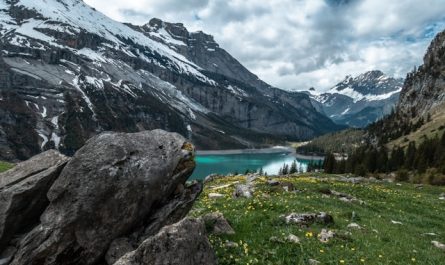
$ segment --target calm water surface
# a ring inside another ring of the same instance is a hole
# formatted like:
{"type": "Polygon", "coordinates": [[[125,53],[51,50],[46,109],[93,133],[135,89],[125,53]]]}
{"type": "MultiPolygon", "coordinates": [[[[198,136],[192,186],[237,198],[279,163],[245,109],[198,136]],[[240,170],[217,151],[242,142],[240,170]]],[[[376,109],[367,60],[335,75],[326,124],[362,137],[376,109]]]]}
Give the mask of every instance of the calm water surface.
{"type": "Polygon", "coordinates": [[[277,174],[279,170],[283,165],[285,163],[290,165],[295,160],[297,160],[297,168],[301,168],[302,170],[306,171],[309,160],[296,159],[294,154],[281,152],[283,153],[253,154],[235,154],[213,155],[197,155],[196,159],[197,165],[191,179],[202,179],[209,175],[214,173],[221,174],[226,174],[238,172],[239,173],[244,173],[247,169],[251,171],[255,170],[256,171],[261,168],[270,175],[277,174]]]}

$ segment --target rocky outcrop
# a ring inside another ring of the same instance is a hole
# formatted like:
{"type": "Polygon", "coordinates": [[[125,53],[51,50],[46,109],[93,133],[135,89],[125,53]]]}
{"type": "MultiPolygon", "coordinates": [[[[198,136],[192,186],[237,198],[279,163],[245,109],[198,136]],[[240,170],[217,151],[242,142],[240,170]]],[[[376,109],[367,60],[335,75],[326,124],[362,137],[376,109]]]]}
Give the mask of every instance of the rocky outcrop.
{"type": "Polygon", "coordinates": [[[7,244],[12,237],[16,234],[24,233],[39,222],[39,218],[49,203],[46,194],[54,182],[69,159],[56,151],[50,150],[34,157],[28,161],[20,163],[10,170],[0,174],[0,252],[7,244]]]}
{"type": "Polygon", "coordinates": [[[185,219],[182,221],[173,225],[165,227],[156,235],[147,239],[134,251],[127,254],[117,261],[114,265],[162,265],[166,264],[173,265],[194,265],[201,264],[212,265],[217,264],[215,255],[213,253],[210,243],[205,235],[206,234],[204,223],[198,219],[185,219]]]}
{"type": "Polygon", "coordinates": [[[436,36],[430,45],[424,57],[424,63],[408,75],[402,91],[399,103],[397,107],[397,111],[405,114],[406,117],[412,118],[421,116],[426,117],[427,114],[436,111],[443,111],[445,102],[445,30],[436,36]]]}
{"type": "MultiPolygon", "coordinates": [[[[13,265],[30,264],[112,264],[129,252],[139,249],[143,242],[160,242],[171,233],[184,240],[191,252],[186,253],[192,257],[196,254],[197,260],[205,256],[207,261],[214,256],[200,221],[187,221],[174,225],[186,216],[202,189],[202,183],[185,184],[194,169],[194,147],[178,134],[157,130],[130,134],[107,132],[92,138],[69,160],[55,151],[49,151],[21,164],[1,176],[2,198],[10,200],[0,213],[3,245],[0,249],[0,259],[13,265]],[[162,230],[171,232],[158,233],[162,228],[171,226],[162,230]],[[16,238],[15,233],[24,233],[16,238]],[[13,194],[14,196],[2,196],[5,194],[13,194]],[[10,240],[13,234],[16,239],[10,240]]],[[[167,251],[180,251],[181,243],[172,246],[167,251]]]]}

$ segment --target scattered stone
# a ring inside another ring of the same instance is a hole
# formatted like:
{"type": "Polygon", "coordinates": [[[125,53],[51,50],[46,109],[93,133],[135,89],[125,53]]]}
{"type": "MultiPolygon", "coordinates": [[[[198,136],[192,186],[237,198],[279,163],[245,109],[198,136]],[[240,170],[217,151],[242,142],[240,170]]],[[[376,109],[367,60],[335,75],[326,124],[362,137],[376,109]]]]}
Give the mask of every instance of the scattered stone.
{"type": "Polygon", "coordinates": [[[259,174],[255,174],[257,173],[253,174],[250,174],[246,176],[246,184],[249,185],[253,185],[254,181],[258,178],[259,178],[259,174]]]}
{"type": "Polygon", "coordinates": [[[286,192],[291,192],[295,190],[295,187],[293,183],[287,182],[283,182],[279,184],[283,189],[286,192]]]}
{"type": "Polygon", "coordinates": [[[289,234],[286,238],[287,241],[292,243],[299,244],[301,242],[300,238],[292,234],[289,234]]]}
{"type": "Polygon", "coordinates": [[[128,253],[118,260],[114,265],[142,265],[146,264],[157,265],[162,265],[166,264],[173,265],[194,265],[198,264],[217,265],[216,257],[210,243],[205,235],[206,233],[203,221],[198,219],[190,219],[186,218],[178,223],[165,227],[157,234],[147,239],[135,250],[128,253]]]}
{"type": "Polygon", "coordinates": [[[391,220],[391,223],[394,224],[399,225],[403,225],[403,223],[399,221],[397,221],[391,220]]]}
{"type": "Polygon", "coordinates": [[[207,232],[211,234],[222,235],[230,235],[235,234],[235,232],[223,215],[222,213],[214,212],[216,213],[211,213],[203,216],[202,218],[205,224],[207,232]]]}
{"type": "Polygon", "coordinates": [[[24,162],[18,164],[12,169],[6,172],[0,174],[0,250],[3,249],[16,233],[22,233],[39,224],[39,216],[42,214],[49,203],[48,199],[46,195],[51,186],[54,182],[69,159],[65,156],[54,150],[49,150],[34,157],[24,162]]]}
{"type": "Polygon", "coordinates": [[[235,190],[233,194],[233,197],[236,198],[243,198],[241,197],[248,198],[252,198],[253,196],[253,188],[249,185],[242,184],[238,184],[237,186],[236,184],[235,190]]]}
{"type": "Polygon", "coordinates": [[[361,200],[360,200],[353,196],[345,193],[338,192],[334,190],[327,189],[323,189],[319,191],[326,195],[332,195],[339,198],[339,200],[343,201],[344,202],[353,203],[355,202],[360,204],[364,204],[365,202],[361,200]]]}
{"type": "Polygon", "coordinates": [[[428,236],[437,236],[437,234],[432,232],[428,232],[430,233],[424,233],[421,235],[428,236]]]}
{"type": "Polygon", "coordinates": [[[441,193],[439,196],[439,200],[445,200],[445,193],[441,193]]]}
{"type": "Polygon", "coordinates": [[[273,179],[269,179],[267,182],[268,185],[273,186],[277,186],[281,183],[277,180],[273,179]]]}
{"type": "Polygon", "coordinates": [[[239,247],[238,243],[230,241],[226,241],[224,245],[226,248],[237,248],[239,247]]]}
{"type": "Polygon", "coordinates": [[[205,177],[204,182],[205,183],[211,182],[217,179],[224,177],[224,176],[216,174],[210,174],[212,175],[207,175],[209,176],[205,177]]]}
{"type": "Polygon", "coordinates": [[[334,223],[333,217],[330,215],[324,212],[319,212],[321,213],[292,213],[286,216],[282,216],[287,224],[294,223],[292,224],[297,224],[301,226],[309,226],[313,224],[314,223],[319,223],[325,225],[331,224],[334,223]]]}
{"type": "Polygon", "coordinates": [[[417,189],[421,189],[425,186],[422,184],[416,184],[415,187],[417,189]]]}
{"type": "MultiPolygon", "coordinates": [[[[136,231],[143,223],[148,223],[153,227],[160,227],[147,237],[155,235],[165,223],[176,222],[188,211],[191,204],[186,194],[196,194],[195,190],[184,189],[183,197],[175,194],[179,185],[183,185],[191,174],[195,166],[193,146],[178,134],[158,130],[135,133],[121,133],[107,132],[94,137],[87,142],[66,165],[48,192],[49,205],[40,217],[40,224],[33,229],[21,240],[11,265],[34,264],[96,264],[103,259],[112,242],[130,231],[136,231]],[[187,198],[186,204],[182,204],[179,198],[187,198]],[[160,218],[151,219],[154,215],[160,218]],[[165,211],[160,214],[159,209],[165,211]]],[[[189,249],[197,245],[190,243],[189,249]]],[[[190,232],[191,237],[196,234],[190,232]]]]}
{"type": "Polygon", "coordinates": [[[402,186],[402,184],[400,183],[396,183],[396,186],[402,186]]]}
{"type": "Polygon", "coordinates": [[[318,265],[322,263],[317,260],[313,259],[309,259],[308,262],[309,265],[318,265]]]}
{"type": "Polygon", "coordinates": [[[347,228],[350,229],[356,229],[360,230],[361,228],[361,226],[359,224],[355,223],[351,223],[347,225],[347,228]]]}
{"type": "Polygon", "coordinates": [[[432,241],[431,243],[437,248],[438,248],[443,251],[445,251],[445,244],[441,243],[437,241],[432,241]]]}
{"type": "Polygon", "coordinates": [[[220,199],[225,197],[225,196],[224,194],[216,193],[209,193],[208,196],[208,198],[213,199],[220,199]]]}
{"type": "Polygon", "coordinates": [[[331,239],[335,237],[336,234],[333,231],[325,229],[321,229],[323,230],[318,234],[318,238],[320,242],[324,243],[328,243],[331,239]]]}
{"type": "Polygon", "coordinates": [[[269,238],[269,241],[275,243],[285,243],[285,242],[284,240],[279,238],[275,236],[273,236],[269,238]]]}

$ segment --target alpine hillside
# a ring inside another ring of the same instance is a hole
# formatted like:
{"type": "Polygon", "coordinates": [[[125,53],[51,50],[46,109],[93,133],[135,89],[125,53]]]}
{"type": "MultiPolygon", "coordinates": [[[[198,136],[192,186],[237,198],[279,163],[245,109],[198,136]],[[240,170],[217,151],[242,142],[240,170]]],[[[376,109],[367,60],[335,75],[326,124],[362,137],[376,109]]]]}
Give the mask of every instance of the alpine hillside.
{"type": "Polygon", "coordinates": [[[400,99],[394,112],[384,119],[372,125],[369,129],[370,133],[382,144],[390,143],[391,146],[400,146],[407,145],[409,141],[420,142],[425,138],[432,138],[439,135],[445,131],[445,31],[441,31],[434,39],[431,43],[425,55],[423,64],[412,72],[408,74],[401,92],[400,99]]]}
{"type": "Polygon", "coordinates": [[[0,0],[0,159],[6,160],[25,159],[46,149],[55,148],[69,155],[82,146],[86,140],[100,132],[109,130],[131,132],[159,128],[180,133],[196,144],[201,149],[239,148],[277,142],[281,140],[303,140],[335,130],[340,127],[314,109],[308,96],[302,93],[284,91],[267,84],[250,72],[215,42],[213,37],[202,32],[190,32],[181,24],[168,23],[154,18],[146,25],[138,26],[116,22],[79,0],[0,0]]]}
{"type": "Polygon", "coordinates": [[[364,127],[390,113],[398,101],[403,84],[403,79],[398,79],[387,76],[381,71],[376,70],[367,72],[356,77],[348,76],[341,82],[336,85],[325,93],[317,93],[313,89],[307,92],[310,96],[313,104],[321,113],[326,114],[337,123],[347,125],[353,127],[364,127]]]}

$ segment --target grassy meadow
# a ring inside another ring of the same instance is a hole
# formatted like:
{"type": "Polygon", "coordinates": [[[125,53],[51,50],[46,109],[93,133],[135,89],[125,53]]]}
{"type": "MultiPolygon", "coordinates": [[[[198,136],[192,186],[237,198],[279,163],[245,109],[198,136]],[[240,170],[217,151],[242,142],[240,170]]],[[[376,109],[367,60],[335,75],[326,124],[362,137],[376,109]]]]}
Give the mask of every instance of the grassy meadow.
{"type": "Polygon", "coordinates": [[[425,186],[421,187],[405,183],[401,184],[389,183],[366,183],[356,184],[338,181],[331,177],[306,174],[301,176],[294,176],[277,178],[282,182],[292,182],[298,191],[294,192],[285,192],[281,187],[268,185],[266,176],[254,180],[255,189],[253,198],[232,198],[236,183],[245,183],[245,176],[226,177],[207,183],[204,190],[190,214],[195,217],[212,212],[222,212],[237,233],[233,235],[211,235],[210,239],[215,249],[221,265],[244,264],[278,265],[283,264],[316,264],[315,260],[322,264],[415,264],[432,265],[445,264],[445,252],[433,246],[431,241],[445,242],[445,200],[439,199],[441,193],[445,192],[445,187],[425,186]],[[292,212],[299,213],[326,212],[334,217],[334,224],[327,226],[316,224],[306,227],[286,223],[281,216],[292,212]],[[345,202],[336,197],[322,194],[322,189],[329,189],[349,194],[365,203],[345,202]],[[327,243],[323,243],[318,240],[318,235],[323,228],[334,231],[337,235],[327,243]],[[289,242],[285,239],[291,234],[300,238],[300,243],[289,242]],[[224,198],[213,199],[208,197],[209,193],[224,194],[224,198]],[[346,227],[351,223],[359,224],[360,229],[346,227]]]}

